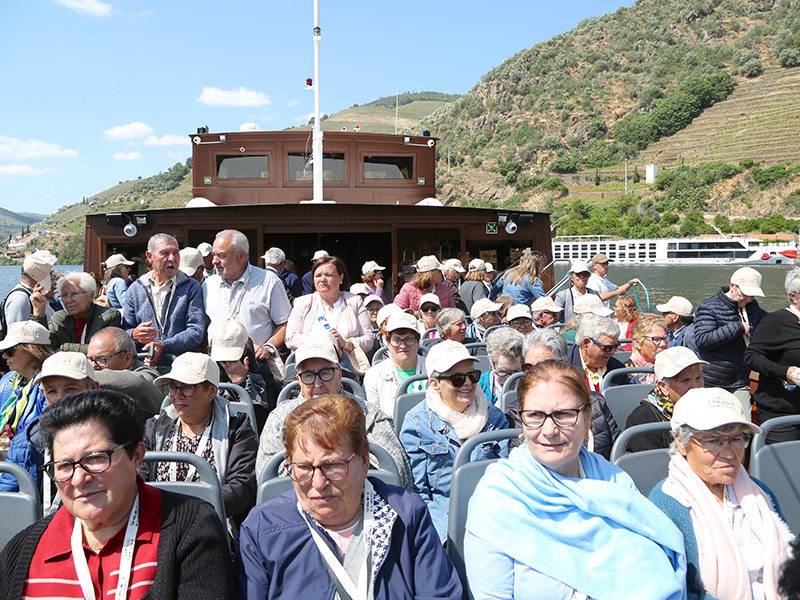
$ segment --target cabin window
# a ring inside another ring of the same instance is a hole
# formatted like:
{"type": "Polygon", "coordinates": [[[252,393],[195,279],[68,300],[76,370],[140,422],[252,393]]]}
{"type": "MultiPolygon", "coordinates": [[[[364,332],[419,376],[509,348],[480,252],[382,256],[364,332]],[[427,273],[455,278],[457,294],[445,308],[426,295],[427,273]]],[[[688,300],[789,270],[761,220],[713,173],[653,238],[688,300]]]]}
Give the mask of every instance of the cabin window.
{"type": "Polygon", "coordinates": [[[413,168],[413,156],[372,156],[366,155],[363,160],[363,179],[370,180],[382,179],[387,180],[408,180],[413,179],[414,175],[413,168]]]}
{"type": "Polygon", "coordinates": [[[217,179],[269,179],[269,157],[266,155],[233,155],[229,156],[221,155],[216,155],[217,179]]]}
{"type": "MultiPolygon", "coordinates": [[[[312,173],[313,167],[311,160],[311,154],[303,152],[289,152],[287,169],[289,181],[296,182],[311,182],[313,179],[312,173]]],[[[323,152],[323,181],[338,182],[345,182],[345,157],[344,153],[335,153],[323,152]]]]}

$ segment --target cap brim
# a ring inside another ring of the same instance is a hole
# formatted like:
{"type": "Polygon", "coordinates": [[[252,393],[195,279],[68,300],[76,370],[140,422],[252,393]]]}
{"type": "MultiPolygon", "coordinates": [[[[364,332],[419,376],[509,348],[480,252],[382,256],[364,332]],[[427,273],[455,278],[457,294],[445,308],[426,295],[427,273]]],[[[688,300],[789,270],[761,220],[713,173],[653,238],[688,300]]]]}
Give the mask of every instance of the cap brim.
{"type": "Polygon", "coordinates": [[[157,378],[152,382],[156,385],[162,385],[169,381],[177,381],[189,385],[197,385],[206,381],[205,379],[196,375],[192,374],[177,372],[171,372],[157,378]]]}
{"type": "Polygon", "coordinates": [[[737,424],[745,425],[752,433],[757,434],[762,433],[762,429],[757,425],[743,419],[721,419],[713,417],[698,417],[693,423],[687,424],[696,429],[702,431],[709,431],[709,430],[728,425],[737,424]]]}
{"type": "Polygon", "coordinates": [[[32,384],[35,385],[39,383],[44,379],[50,377],[63,377],[78,381],[89,378],[90,380],[94,380],[90,376],[82,372],[65,369],[57,372],[46,373],[42,372],[37,375],[32,384]]]}
{"type": "Polygon", "coordinates": [[[742,286],[738,286],[742,293],[748,296],[755,297],[764,297],[765,295],[761,288],[756,287],[742,286]]]}
{"type": "Polygon", "coordinates": [[[210,355],[211,359],[216,362],[221,361],[237,361],[241,359],[244,352],[244,348],[229,347],[225,346],[221,347],[212,345],[210,355]]]}

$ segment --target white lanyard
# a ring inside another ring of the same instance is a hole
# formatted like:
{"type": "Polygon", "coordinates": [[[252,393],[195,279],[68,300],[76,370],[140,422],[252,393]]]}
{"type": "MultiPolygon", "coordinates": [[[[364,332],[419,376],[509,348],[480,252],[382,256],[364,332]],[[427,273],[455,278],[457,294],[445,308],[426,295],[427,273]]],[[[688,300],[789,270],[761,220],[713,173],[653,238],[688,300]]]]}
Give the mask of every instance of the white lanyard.
{"type": "MultiPolygon", "coordinates": [[[[212,429],[213,419],[213,413],[208,423],[195,450],[194,454],[201,458],[207,444],[212,429]]],[[[177,452],[181,433],[181,422],[179,417],[175,423],[175,434],[173,438],[173,442],[172,451],[177,452]]],[[[177,462],[170,462],[169,473],[169,481],[177,481],[177,462]]],[[[189,465],[185,481],[191,482],[196,470],[195,465],[189,465]]]]}
{"type": "Polygon", "coordinates": [[[323,315],[332,328],[338,330],[339,322],[344,312],[345,306],[345,301],[341,294],[337,300],[340,304],[338,310],[335,306],[335,302],[333,307],[329,309],[324,302],[320,297],[320,307],[323,315]]]}
{"type": "Polygon", "coordinates": [[[80,342],[78,343],[83,344],[87,343],[86,342],[87,333],[88,327],[88,321],[85,321],[81,336],[80,342]]]}
{"type": "MultiPolygon", "coordinates": [[[[233,319],[238,312],[251,277],[252,273],[252,267],[248,273],[247,277],[244,281],[240,291],[235,301],[231,304],[231,296],[234,292],[234,288],[238,280],[231,285],[231,291],[228,300],[228,319],[233,319]]],[[[224,286],[224,279],[222,284],[224,286]]]]}
{"type": "Polygon", "coordinates": [[[172,285],[168,296],[166,300],[167,304],[167,311],[162,321],[161,314],[163,303],[159,301],[161,297],[160,290],[157,290],[156,294],[153,293],[154,313],[161,337],[163,337],[165,329],[164,324],[168,321],[169,313],[171,309],[171,304],[175,290],[177,286],[177,280],[173,281],[171,280],[165,285],[172,285]]]}
{"type": "Polygon", "coordinates": [[[352,600],[367,600],[369,591],[368,574],[371,557],[371,535],[374,518],[374,490],[372,484],[366,479],[364,485],[363,528],[363,537],[365,545],[365,561],[360,570],[358,587],[357,588],[342,564],[309,521],[299,502],[297,506],[301,515],[307,523],[313,539],[332,574],[352,600]]]}
{"type": "MultiPolygon", "coordinates": [[[[133,560],[134,549],[139,523],[139,496],[137,492],[129,518],[125,534],[118,573],[118,584],[116,589],[115,600],[124,600],[127,596],[133,560]]],[[[74,565],[85,600],[95,600],[94,585],[91,578],[82,542],[82,529],[80,520],[76,518],[71,538],[71,547],[74,565]]]]}

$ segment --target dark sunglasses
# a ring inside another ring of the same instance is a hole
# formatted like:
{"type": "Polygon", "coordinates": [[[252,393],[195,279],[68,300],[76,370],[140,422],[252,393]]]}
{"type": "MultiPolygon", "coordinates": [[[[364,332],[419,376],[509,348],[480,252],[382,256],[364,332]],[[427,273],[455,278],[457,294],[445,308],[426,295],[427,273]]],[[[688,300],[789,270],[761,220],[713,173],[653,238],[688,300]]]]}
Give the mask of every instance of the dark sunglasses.
{"type": "Polygon", "coordinates": [[[432,304],[428,304],[420,308],[424,312],[438,312],[440,309],[440,307],[436,305],[432,304]]]}
{"type": "Polygon", "coordinates": [[[591,338],[589,338],[592,343],[599,348],[605,353],[610,353],[616,351],[619,347],[621,343],[617,342],[612,344],[602,344],[595,340],[591,338]]]}
{"type": "Polygon", "coordinates": [[[2,352],[5,354],[9,357],[13,357],[18,348],[17,346],[13,346],[9,348],[8,348],[2,352]]]}
{"type": "Polygon", "coordinates": [[[437,378],[442,379],[449,380],[454,387],[461,387],[465,382],[468,377],[473,384],[477,384],[481,377],[481,372],[478,370],[472,370],[465,373],[455,373],[451,375],[441,375],[437,378]]]}

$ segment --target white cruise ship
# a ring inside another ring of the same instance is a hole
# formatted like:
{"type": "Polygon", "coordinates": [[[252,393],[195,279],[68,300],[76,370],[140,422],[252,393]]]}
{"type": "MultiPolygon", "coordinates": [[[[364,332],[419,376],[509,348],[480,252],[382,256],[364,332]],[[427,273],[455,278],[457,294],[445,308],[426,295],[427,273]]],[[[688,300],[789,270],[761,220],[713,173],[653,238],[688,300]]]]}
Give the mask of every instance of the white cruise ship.
{"type": "Polygon", "coordinates": [[[619,239],[612,236],[565,236],[553,238],[553,259],[583,260],[588,262],[597,253],[605,253],[613,262],[625,264],[692,264],[703,265],[726,264],[749,265],[795,264],[797,256],[797,240],[786,242],[766,242],[761,238],[732,234],[730,235],[653,239],[619,239]]]}

